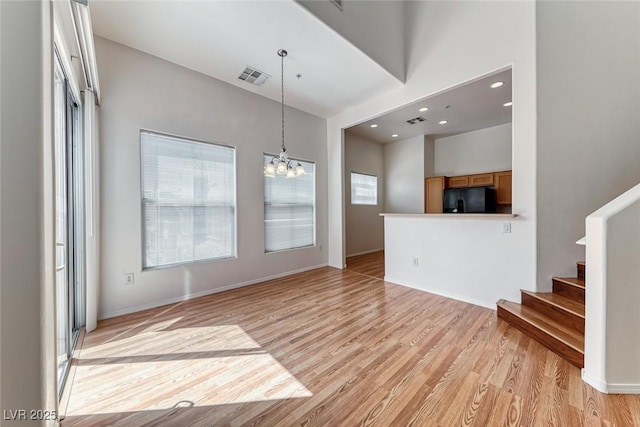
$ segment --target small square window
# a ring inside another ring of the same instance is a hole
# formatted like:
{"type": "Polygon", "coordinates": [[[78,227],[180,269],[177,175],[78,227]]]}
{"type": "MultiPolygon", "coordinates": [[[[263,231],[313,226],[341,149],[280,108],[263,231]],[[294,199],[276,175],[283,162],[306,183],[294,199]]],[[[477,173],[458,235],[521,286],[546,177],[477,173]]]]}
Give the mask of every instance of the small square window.
{"type": "Polygon", "coordinates": [[[351,204],[356,205],[377,205],[377,176],[363,174],[352,172],[351,175],[351,204]]]}

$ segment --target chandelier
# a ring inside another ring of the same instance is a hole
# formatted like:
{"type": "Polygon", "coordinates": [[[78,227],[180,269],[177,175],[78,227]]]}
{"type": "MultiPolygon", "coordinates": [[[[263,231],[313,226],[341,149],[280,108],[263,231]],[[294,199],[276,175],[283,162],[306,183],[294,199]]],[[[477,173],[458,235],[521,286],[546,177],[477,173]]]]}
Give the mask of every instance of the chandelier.
{"type": "Polygon", "coordinates": [[[294,178],[305,174],[304,168],[300,162],[293,159],[289,159],[286,152],[285,139],[284,90],[284,58],[288,54],[286,50],[281,49],[276,52],[281,58],[281,100],[282,122],[282,136],[281,151],[278,157],[273,157],[269,164],[264,169],[264,175],[267,177],[274,178],[276,174],[280,175],[284,175],[288,178],[294,178]]]}

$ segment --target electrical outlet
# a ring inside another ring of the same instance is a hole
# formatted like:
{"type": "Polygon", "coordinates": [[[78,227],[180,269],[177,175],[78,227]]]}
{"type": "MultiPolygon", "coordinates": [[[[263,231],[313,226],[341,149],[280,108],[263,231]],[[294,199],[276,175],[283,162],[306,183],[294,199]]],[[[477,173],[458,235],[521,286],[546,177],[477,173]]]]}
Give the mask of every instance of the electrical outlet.
{"type": "Polygon", "coordinates": [[[130,285],[134,284],[134,273],[126,273],[124,276],[124,284],[126,285],[130,285]]]}
{"type": "Polygon", "coordinates": [[[416,257],[415,256],[412,260],[412,265],[415,266],[419,266],[419,259],[416,257]]]}
{"type": "Polygon", "coordinates": [[[502,225],[502,233],[507,234],[511,233],[511,223],[509,222],[503,222],[502,225]]]}

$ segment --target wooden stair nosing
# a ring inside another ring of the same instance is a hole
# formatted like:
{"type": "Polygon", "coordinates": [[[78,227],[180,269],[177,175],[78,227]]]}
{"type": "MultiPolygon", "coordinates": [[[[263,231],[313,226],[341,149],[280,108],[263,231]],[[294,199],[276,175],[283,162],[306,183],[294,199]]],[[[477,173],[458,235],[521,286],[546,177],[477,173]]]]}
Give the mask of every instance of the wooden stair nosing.
{"type": "Polygon", "coordinates": [[[557,293],[536,293],[521,290],[521,305],[529,308],[547,317],[557,323],[570,328],[584,335],[585,328],[584,304],[580,302],[557,293]]]}
{"type": "Polygon", "coordinates": [[[561,282],[567,285],[575,287],[583,290],[586,288],[584,279],[582,279],[578,277],[553,277],[552,280],[554,281],[561,282]]]}
{"type": "Polygon", "coordinates": [[[580,279],[576,278],[560,278],[554,277],[552,281],[553,283],[553,293],[555,293],[577,301],[583,303],[584,303],[586,298],[586,290],[584,286],[584,281],[580,279]]]}
{"type": "Polygon", "coordinates": [[[538,293],[520,289],[522,293],[526,294],[533,298],[535,298],[577,317],[584,319],[585,317],[584,307],[581,311],[569,306],[570,305],[579,305],[575,301],[560,294],[548,293],[538,293]],[[566,305],[564,305],[558,301],[553,300],[559,298],[563,299],[561,300],[566,300],[566,305]],[[553,298],[546,298],[547,294],[553,296],[553,298]]]}
{"type": "Polygon", "coordinates": [[[580,367],[584,367],[584,336],[580,337],[576,331],[572,331],[560,325],[553,325],[554,321],[530,308],[501,299],[497,302],[498,316],[512,325],[512,326],[535,339],[542,344],[574,365],[580,367]]]}

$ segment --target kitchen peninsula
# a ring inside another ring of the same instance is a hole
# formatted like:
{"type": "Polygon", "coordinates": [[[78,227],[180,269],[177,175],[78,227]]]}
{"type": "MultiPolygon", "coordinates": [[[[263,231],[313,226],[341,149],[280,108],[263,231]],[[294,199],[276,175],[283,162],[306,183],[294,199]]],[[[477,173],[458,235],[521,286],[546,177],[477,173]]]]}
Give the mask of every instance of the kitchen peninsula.
{"type": "Polygon", "coordinates": [[[505,265],[504,260],[509,258],[515,241],[521,238],[518,216],[511,212],[511,170],[471,175],[427,178],[425,182],[425,210],[429,212],[430,203],[440,208],[438,213],[383,213],[385,246],[385,280],[395,283],[489,308],[495,309],[495,302],[506,294],[511,298],[518,299],[517,290],[498,285],[494,279],[496,274],[510,276],[514,283],[518,281],[519,266],[514,264],[505,265]],[[510,194],[499,196],[498,211],[494,213],[443,213],[443,194],[445,190],[455,188],[479,188],[486,187],[496,188],[496,195],[502,190],[510,194]],[[486,285],[478,287],[478,282],[486,285]]]}

